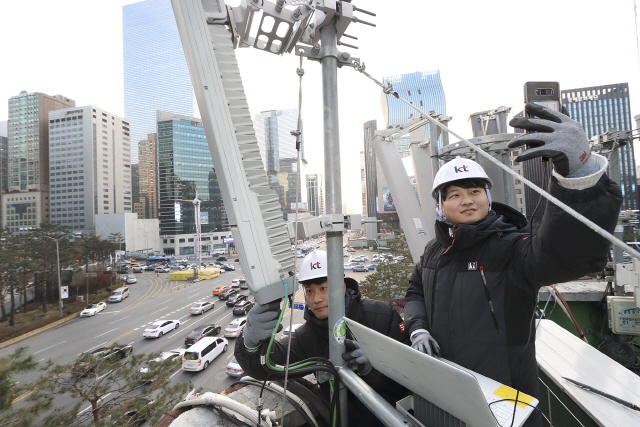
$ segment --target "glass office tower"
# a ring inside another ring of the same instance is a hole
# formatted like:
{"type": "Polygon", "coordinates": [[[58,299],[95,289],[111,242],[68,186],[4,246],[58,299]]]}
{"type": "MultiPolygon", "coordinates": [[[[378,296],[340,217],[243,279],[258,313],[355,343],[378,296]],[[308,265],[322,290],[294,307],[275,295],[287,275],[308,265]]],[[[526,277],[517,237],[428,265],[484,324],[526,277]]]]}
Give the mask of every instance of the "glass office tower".
{"type": "MultiPolygon", "coordinates": [[[[582,124],[588,138],[610,131],[632,130],[628,82],[616,84],[562,90],[562,103],[567,109],[571,117],[582,124]]],[[[610,165],[610,168],[618,168],[623,195],[623,202],[622,209],[638,209],[638,205],[636,193],[636,173],[633,144],[629,144],[618,148],[620,161],[615,164],[610,165]]]]}
{"type": "Polygon", "coordinates": [[[138,142],[146,139],[147,135],[156,131],[156,110],[169,111],[187,116],[194,116],[194,99],[191,81],[170,0],[147,0],[123,6],[123,48],[125,116],[131,123],[132,163],[138,163],[138,142]]]}
{"type": "Polygon", "coordinates": [[[200,217],[202,233],[227,230],[228,222],[204,129],[199,119],[158,111],[157,116],[157,126],[159,209],[160,230],[162,235],[192,234],[196,232],[193,200],[197,196],[201,203],[201,213],[200,217]]]}
{"type": "MultiPolygon", "coordinates": [[[[395,92],[424,112],[434,111],[438,114],[446,115],[446,102],[444,92],[440,78],[439,70],[431,70],[383,77],[383,81],[391,83],[395,92]]],[[[403,103],[392,95],[382,92],[381,97],[383,114],[386,128],[395,127],[405,123],[416,114],[415,110],[403,103]]],[[[409,156],[409,134],[396,140],[399,151],[403,157],[409,156]]],[[[425,126],[425,135],[428,140],[428,126],[425,126]]]]}

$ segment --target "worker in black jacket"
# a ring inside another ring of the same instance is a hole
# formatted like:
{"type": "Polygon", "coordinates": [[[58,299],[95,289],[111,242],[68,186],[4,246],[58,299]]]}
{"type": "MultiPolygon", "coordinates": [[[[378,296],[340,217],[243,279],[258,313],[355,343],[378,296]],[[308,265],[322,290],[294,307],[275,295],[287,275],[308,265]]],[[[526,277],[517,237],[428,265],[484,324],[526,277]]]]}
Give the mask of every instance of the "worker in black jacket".
{"type": "MultiPolygon", "coordinates": [[[[329,340],[331,335],[328,323],[327,257],[324,251],[316,250],[303,259],[300,267],[299,281],[304,287],[306,303],[304,314],[306,323],[291,333],[291,348],[289,362],[293,363],[313,357],[329,358],[329,340]]],[[[235,349],[236,359],[246,373],[257,379],[265,379],[269,372],[261,363],[260,356],[261,346],[265,346],[272,333],[279,315],[279,306],[277,302],[254,307],[249,313],[247,325],[236,342],[235,349]]],[[[389,303],[367,299],[361,299],[358,283],[353,279],[345,277],[345,316],[374,330],[409,345],[409,336],[404,327],[404,321],[393,306],[389,303]]],[[[405,389],[373,368],[355,340],[347,339],[347,351],[342,356],[370,386],[393,405],[407,394],[405,389]]],[[[350,425],[381,425],[356,397],[349,393],[349,412],[350,425]]],[[[286,361],[287,343],[285,339],[282,343],[274,341],[270,358],[274,364],[284,365],[286,361]]]]}
{"type": "MultiPolygon", "coordinates": [[[[435,199],[438,218],[435,225],[436,238],[428,243],[410,278],[405,300],[405,321],[414,348],[429,354],[436,353],[458,364],[537,398],[539,394],[535,353],[535,331],[533,319],[539,287],[574,280],[586,274],[601,270],[606,265],[609,242],[550,202],[546,207],[539,231],[531,237],[529,225],[524,216],[510,207],[491,201],[491,181],[478,163],[458,157],[441,167],[434,179],[432,195],[435,199]]],[[[615,228],[622,200],[620,187],[606,176],[607,159],[590,151],[588,140],[580,124],[561,113],[529,103],[525,109],[536,117],[513,118],[511,126],[535,131],[510,142],[511,149],[527,144],[528,148],[515,161],[524,161],[541,155],[551,159],[555,168],[548,187],[551,194],[611,233],[615,228]]],[[[525,425],[541,425],[537,411],[525,425]]]]}

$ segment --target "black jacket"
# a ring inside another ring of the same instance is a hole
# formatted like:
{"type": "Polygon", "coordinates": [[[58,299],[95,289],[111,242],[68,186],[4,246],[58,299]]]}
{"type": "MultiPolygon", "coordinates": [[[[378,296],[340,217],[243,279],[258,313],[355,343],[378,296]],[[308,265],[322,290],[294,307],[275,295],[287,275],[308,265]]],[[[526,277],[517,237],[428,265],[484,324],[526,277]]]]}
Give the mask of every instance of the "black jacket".
{"type": "MultiPolygon", "coordinates": [[[[444,358],[500,382],[517,388],[527,394],[538,397],[537,367],[535,357],[535,330],[531,321],[536,303],[538,290],[542,286],[574,280],[586,274],[603,270],[610,243],[556,206],[548,202],[538,234],[530,238],[528,222],[520,213],[505,205],[493,202],[493,211],[484,219],[474,224],[457,225],[452,237],[445,223],[436,222],[436,238],[428,244],[412,274],[405,300],[405,323],[409,333],[419,328],[428,330],[439,344],[444,358]],[[496,316],[492,316],[485,288],[485,280],[496,316]]],[[[604,174],[595,186],[581,190],[562,188],[553,177],[549,185],[550,193],[611,233],[615,227],[622,199],[620,188],[604,174]]]]}
{"type": "MultiPolygon", "coordinates": [[[[358,283],[354,279],[345,278],[346,289],[345,294],[345,312],[347,317],[383,334],[406,344],[410,344],[409,334],[404,327],[404,321],[393,306],[389,303],[367,299],[361,299],[358,283]]],[[[306,322],[292,333],[291,341],[290,364],[312,357],[329,358],[329,340],[330,336],[328,320],[319,320],[306,306],[304,314],[306,322]]],[[[260,363],[260,349],[254,352],[248,352],[244,344],[243,335],[236,340],[235,351],[236,360],[247,374],[257,379],[266,379],[267,372],[260,363]]],[[[362,377],[366,382],[392,404],[406,395],[405,389],[374,369],[367,375],[362,377]]],[[[287,348],[285,343],[274,341],[270,358],[275,364],[285,364],[287,348]]]]}

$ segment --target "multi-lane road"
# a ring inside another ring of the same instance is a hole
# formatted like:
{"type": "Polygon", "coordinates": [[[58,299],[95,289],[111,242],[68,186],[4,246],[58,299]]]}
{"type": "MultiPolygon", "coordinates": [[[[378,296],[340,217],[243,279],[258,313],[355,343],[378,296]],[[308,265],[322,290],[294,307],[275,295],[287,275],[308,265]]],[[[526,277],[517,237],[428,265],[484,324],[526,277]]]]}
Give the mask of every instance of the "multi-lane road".
{"type": "MultiPolygon", "coordinates": [[[[120,303],[109,303],[104,311],[92,317],[74,319],[60,327],[56,328],[0,350],[0,358],[13,352],[17,346],[27,346],[36,360],[42,363],[48,360],[61,364],[72,363],[81,353],[114,343],[132,344],[134,353],[149,353],[184,348],[185,337],[197,326],[203,324],[220,324],[223,330],[218,336],[224,336],[224,329],[235,317],[232,313],[232,308],[226,306],[226,302],[212,295],[212,290],[221,284],[229,285],[232,280],[244,276],[236,263],[237,271],[224,273],[214,279],[202,281],[189,285],[182,284],[180,289],[176,289],[176,282],[169,282],[169,273],[157,275],[151,272],[136,274],[138,282],[129,286],[130,296],[120,303]],[[155,339],[142,338],[143,329],[155,321],[175,319],[180,321],[180,328],[155,339]],[[201,315],[190,315],[189,310],[193,303],[202,301],[215,302],[215,308],[201,315]]],[[[235,338],[229,338],[229,349],[213,361],[206,371],[192,372],[177,370],[171,377],[172,382],[192,382],[194,387],[216,392],[227,388],[234,380],[225,374],[225,366],[232,359],[235,342],[235,338]]],[[[35,380],[40,372],[30,372],[16,377],[20,385],[35,380]]],[[[303,323],[302,310],[294,310],[294,323],[303,323]]],[[[16,406],[28,405],[26,393],[15,400],[16,406]]],[[[295,294],[295,302],[304,302],[304,296],[301,288],[295,294]]],[[[345,272],[351,277],[362,279],[366,273],[345,272]]],[[[286,327],[289,323],[290,311],[287,309],[283,323],[286,327]]],[[[57,404],[67,404],[66,398],[57,404]]],[[[241,293],[250,294],[247,289],[241,293]]]]}

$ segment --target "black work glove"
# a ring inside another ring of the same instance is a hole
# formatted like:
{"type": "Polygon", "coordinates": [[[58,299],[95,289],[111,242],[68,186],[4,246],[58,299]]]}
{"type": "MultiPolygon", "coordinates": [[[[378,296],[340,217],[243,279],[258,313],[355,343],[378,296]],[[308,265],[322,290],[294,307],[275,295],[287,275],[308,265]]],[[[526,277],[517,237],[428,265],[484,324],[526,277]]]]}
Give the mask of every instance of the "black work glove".
{"type": "Polygon", "coordinates": [[[346,339],[345,344],[348,351],[342,354],[342,357],[353,370],[358,372],[359,375],[364,376],[370,373],[373,368],[368,358],[357,341],[346,339]]]}
{"type": "MultiPolygon", "coordinates": [[[[570,174],[582,168],[591,159],[591,152],[588,139],[581,124],[564,114],[541,106],[534,103],[530,103],[525,106],[525,113],[531,114],[537,117],[517,117],[512,119],[509,124],[515,128],[523,129],[536,132],[523,135],[507,144],[509,148],[517,148],[526,144],[530,147],[516,158],[517,162],[525,161],[536,157],[546,157],[552,160],[556,172],[565,177],[570,174]]],[[[563,113],[567,110],[563,108],[563,113]]]]}

